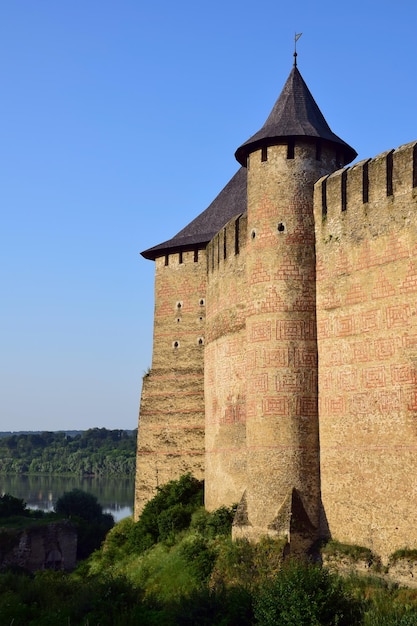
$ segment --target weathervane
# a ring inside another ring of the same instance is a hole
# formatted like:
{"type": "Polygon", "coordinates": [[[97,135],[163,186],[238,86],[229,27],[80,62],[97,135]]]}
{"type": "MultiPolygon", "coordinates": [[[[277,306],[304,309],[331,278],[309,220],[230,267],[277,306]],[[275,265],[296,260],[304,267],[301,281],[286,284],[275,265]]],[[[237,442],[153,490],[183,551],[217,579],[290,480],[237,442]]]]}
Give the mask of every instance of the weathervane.
{"type": "Polygon", "coordinates": [[[296,45],[299,38],[301,37],[302,33],[296,33],[294,39],[294,67],[298,66],[297,65],[297,56],[296,45]]]}

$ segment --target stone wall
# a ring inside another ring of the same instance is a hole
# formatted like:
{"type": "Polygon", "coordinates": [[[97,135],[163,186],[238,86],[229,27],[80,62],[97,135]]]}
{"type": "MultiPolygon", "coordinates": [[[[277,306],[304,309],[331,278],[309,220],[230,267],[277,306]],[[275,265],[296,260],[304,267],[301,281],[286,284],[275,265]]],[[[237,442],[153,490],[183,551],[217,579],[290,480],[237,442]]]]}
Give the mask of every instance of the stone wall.
{"type": "Polygon", "coordinates": [[[346,170],[340,170],[317,184],[315,190],[315,211],[317,266],[317,311],[319,370],[321,485],[324,510],[323,528],[340,541],[368,546],[383,557],[399,548],[417,545],[417,531],[413,501],[417,492],[417,201],[416,176],[416,142],[359,163],[346,170]]]}
{"type": "Polygon", "coordinates": [[[210,243],[207,248],[208,260],[207,311],[205,361],[206,448],[205,487],[205,504],[207,509],[211,510],[223,505],[229,506],[240,501],[246,486],[246,392],[247,382],[245,370],[246,266],[246,216],[239,216],[229,222],[225,227],[210,243]]]}
{"type": "Polygon", "coordinates": [[[188,472],[201,479],[204,472],[204,357],[206,302],[206,250],[199,250],[174,254],[156,259],[154,331],[152,369],[144,376],[140,409],[135,490],[135,518],[139,515],[145,503],[155,495],[157,487],[188,472]]]}
{"type": "Polygon", "coordinates": [[[0,567],[17,566],[32,571],[45,569],[64,570],[71,570],[75,568],[77,547],[77,531],[68,521],[27,528],[23,530],[7,529],[0,529],[0,567]]]}
{"type": "Polygon", "coordinates": [[[202,478],[206,454],[206,507],[212,509],[240,501],[237,535],[255,538],[264,533],[294,534],[301,528],[313,534],[329,535],[342,542],[367,546],[384,559],[398,549],[417,546],[414,504],[417,484],[417,141],[386,153],[317,179],[336,168],[336,154],[323,144],[319,157],[315,143],[306,141],[290,155],[285,144],[253,152],[248,159],[248,213],[233,219],[213,238],[205,251],[179,253],[156,259],[154,348],[152,369],[144,379],[140,414],[136,490],[136,517],[159,485],[188,471],[202,478]]]}

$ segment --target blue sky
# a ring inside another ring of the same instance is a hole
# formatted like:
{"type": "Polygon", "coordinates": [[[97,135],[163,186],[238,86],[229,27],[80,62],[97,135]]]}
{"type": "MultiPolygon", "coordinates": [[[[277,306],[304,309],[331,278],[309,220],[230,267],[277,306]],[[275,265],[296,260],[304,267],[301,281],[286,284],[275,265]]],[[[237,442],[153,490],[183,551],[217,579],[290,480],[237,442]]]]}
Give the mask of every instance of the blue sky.
{"type": "Polygon", "coordinates": [[[139,252],[171,237],[208,206],[237,169],[233,151],[263,125],[291,69],[294,33],[304,33],[298,44],[298,67],[333,131],[351,144],[363,159],[417,139],[417,3],[413,0],[353,0],[349,3],[303,0],[293,3],[276,0],[213,0],[209,3],[160,0],[3,0],[0,4],[0,430],[44,430],[136,427],[142,374],[151,364],[153,305],[153,263],[140,257],[139,252]]]}

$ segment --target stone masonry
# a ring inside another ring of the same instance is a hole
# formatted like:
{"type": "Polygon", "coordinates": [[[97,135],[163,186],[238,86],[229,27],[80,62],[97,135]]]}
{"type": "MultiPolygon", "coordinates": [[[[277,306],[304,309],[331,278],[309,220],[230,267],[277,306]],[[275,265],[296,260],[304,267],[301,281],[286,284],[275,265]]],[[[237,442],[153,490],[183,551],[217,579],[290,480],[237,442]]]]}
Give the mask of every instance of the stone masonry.
{"type": "Polygon", "coordinates": [[[417,547],[417,529],[413,504],[417,489],[417,141],[347,167],[357,153],[331,131],[295,65],[265,125],[235,152],[241,168],[210,206],[173,238],[142,253],[156,265],[153,367],[144,378],[139,421],[135,516],[161,485],[189,471],[205,481],[205,502],[208,509],[239,504],[232,534],[254,540],[265,534],[286,536],[292,552],[306,551],[322,536],[369,547],[385,559],[398,548],[417,547]]]}

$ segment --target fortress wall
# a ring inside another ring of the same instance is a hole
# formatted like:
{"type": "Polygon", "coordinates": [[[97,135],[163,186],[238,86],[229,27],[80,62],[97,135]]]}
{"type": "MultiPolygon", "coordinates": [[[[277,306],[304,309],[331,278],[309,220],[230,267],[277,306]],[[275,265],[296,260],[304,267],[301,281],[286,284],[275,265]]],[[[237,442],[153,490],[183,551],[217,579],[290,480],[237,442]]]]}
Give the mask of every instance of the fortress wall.
{"type": "Polygon", "coordinates": [[[204,354],[206,299],[206,250],[199,250],[173,254],[156,259],[154,328],[152,370],[144,376],[139,417],[138,445],[135,490],[135,517],[139,515],[147,501],[154,496],[156,487],[189,472],[201,479],[204,471],[204,354]]]}
{"type": "Polygon", "coordinates": [[[319,181],[315,187],[315,208],[317,275],[317,310],[319,377],[319,407],[322,499],[324,508],[323,528],[327,523],[331,535],[339,541],[367,545],[385,558],[397,548],[417,546],[414,499],[417,493],[417,194],[416,181],[416,142],[359,163],[319,181]]]}
{"type": "Polygon", "coordinates": [[[246,232],[247,216],[243,215],[231,220],[210,242],[207,249],[208,271],[205,362],[206,445],[205,481],[205,503],[207,509],[212,510],[222,505],[230,506],[240,500],[246,485],[246,449],[245,445],[246,423],[245,325],[246,305],[246,232]]]}

